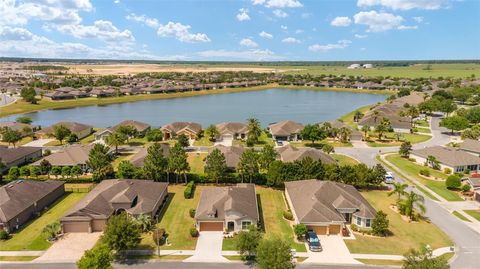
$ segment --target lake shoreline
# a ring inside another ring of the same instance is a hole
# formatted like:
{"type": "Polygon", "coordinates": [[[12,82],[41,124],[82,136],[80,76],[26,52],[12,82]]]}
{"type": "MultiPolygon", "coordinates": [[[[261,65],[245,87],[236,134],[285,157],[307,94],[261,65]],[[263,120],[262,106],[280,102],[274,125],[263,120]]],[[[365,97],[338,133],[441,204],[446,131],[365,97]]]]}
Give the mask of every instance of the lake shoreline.
{"type": "Polygon", "coordinates": [[[45,98],[38,101],[38,104],[33,104],[27,103],[22,100],[18,100],[15,104],[7,107],[0,107],[0,119],[9,116],[37,112],[47,110],[63,109],[92,106],[118,104],[152,100],[171,99],[200,96],[233,93],[244,92],[261,91],[275,88],[293,90],[299,89],[317,91],[346,92],[355,93],[382,94],[387,95],[396,93],[392,90],[375,90],[344,88],[330,88],[303,86],[296,86],[272,84],[269,84],[260,86],[243,88],[231,88],[199,91],[161,94],[151,94],[131,95],[115,97],[97,98],[93,97],[80,99],[60,101],[52,101],[45,98]]]}

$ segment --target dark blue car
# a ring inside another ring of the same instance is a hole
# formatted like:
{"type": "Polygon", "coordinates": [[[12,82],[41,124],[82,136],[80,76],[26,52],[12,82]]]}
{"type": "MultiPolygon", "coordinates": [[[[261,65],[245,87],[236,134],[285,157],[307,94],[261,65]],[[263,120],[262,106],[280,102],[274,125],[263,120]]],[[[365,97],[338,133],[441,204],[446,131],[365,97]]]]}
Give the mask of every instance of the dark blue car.
{"type": "Polygon", "coordinates": [[[319,239],[315,232],[310,230],[311,231],[308,231],[306,235],[306,239],[308,243],[310,251],[314,252],[318,252],[322,251],[322,247],[319,239]]]}

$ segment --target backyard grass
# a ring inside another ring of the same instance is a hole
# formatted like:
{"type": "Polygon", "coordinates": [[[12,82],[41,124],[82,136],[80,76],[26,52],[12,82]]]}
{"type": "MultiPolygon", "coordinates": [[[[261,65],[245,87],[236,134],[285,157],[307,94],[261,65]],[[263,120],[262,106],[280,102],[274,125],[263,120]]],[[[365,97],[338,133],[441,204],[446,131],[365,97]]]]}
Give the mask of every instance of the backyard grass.
{"type": "Polygon", "coordinates": [[[95,141],[94,134],[96,132],[103,129],[99,128],[93,128],[93,133],[86,137],[85,137],[78,142],[81,144],[89,144],[95,141]]]}
{"type": "Polygon", "coordinates": [[[463,201],[463,199],[455,192],[447,189],[444,181],[447,177],[447,175],[439,171],[423,166],[417,164],[404,158],[397,154],[392,154],[385,157],[387,161],[391,162],[394,165],[403,173],[414,178],[427,187],[445,199],[449,201],[463,201]],[[421,169],[426,169],[430,171],[430,175],[435,178],[440,180],[427,179],[419,175],[421,169]]]}
{"type": "Polygon", "coordinates": [[[358,261],[364,264],[370,265],[387,266],[401,266],[403,265],[403,261],[401,260],[392,260],[374,259],[355,259],[358,261]]]}
{"type": "Polygon", "coordinates": [[[294,235],[292,227],[288,221],[283,218],[283,212],[287,210],[286,202],[283,195],[283,191],[275,189],[257,186],[256,188],[261,216],[261,221],[263,224],[266,235],[266,237],[279,236],[290,242],[292,248],[296,249],[299,252],[306,252],[305,244],[294,242],[294,235]]]}
{"type": "Polygon", "coordinates": [[[214,142],[210,141],[208,137],[204,136],[200,138],[195,140],[194,144],[192,145],[197,146],[213,146],[214,144],[214,142]]]}
{"type": "Polygon", "coordinates": [[[464,212],[468,214],[477,220],[480,221],[480,210],[464,210],[464,212]]]}
{"type": "Polygon", "coordinates": [[[133,154],[127,153],[118,153],[112,163],[114,170],[117,170],[117,168],[120,162],[124,160],[129,160],[133,154]]]}
{"type": "Polygon", "coordinates": [[[388,191],[369,191],[361,193],[377,211],[381,210],[388,215],[389,223],[389,229],[394,235],[384,238],[365,236],[356,234],[356,240],[344,240],[351,253],[376,254],[381,254],[402,255],[412,248],[418,248],[428,243],[434,249],[450,246],[453,244],[446,234],[439,229],[435,225],[424,220],[417,222],[408,223],[402,219],[400,215],[388,207],[392,204],[396,203],[396,196],[388,196],[388,191]]]}
{"type": "Polygon", "coordinates": [[[39,217],[26,224],[21,230],[12,234],[11,238],[5,241],[0,244],[0,250],[5,251],[35,250],[47,250],[51,244],[46,240],[46,236],[42,232],[43,228],[48,224],[55,222],[62,216],[75,204],[82,198],[83,198],[86,193],[69,193],[61,198],[39,217]]]}
{"type": "Polygon", "coordinates": [[[358,161],[346,155],[340,154],[334,154],[330,155],[340,164],[338,165],[355,165],[359,163],[358,161]]]}
{"type": "Polygon", "coordinates": [[[189,164],[191,173],[199,174],[203,174],[204,172],[204,161],[207,156],[207,154],[205,153],[188,153],[187,158],[187,160],[189,164]]]}
{"type": "MultiPolygon", "coordinates": [[[[190,236],[190,228],[194,227],[194,219],[190,217],[189,212],[190,209],[195,209],[197,206],[203,186],[196,186],[193,199],[185,199],[183,194],[185,187],[184,185],[169,185],[168,188],[169,196],[168,201],[160,215],[160,223],[156,225],[159,228],[164,228],[168,236],[168,245],[161,246],[161,249],[188,250],[192,250],[195,249],[197,239],[190,236]]],[[[155,244],[152,238],[152,232],[142,234],[142,240],[139,246],[140,249],[155,249],[155,244]]]]}
{"type": "Polygon", "coordinates": [[[21,261],[31,261],[39,257],[37,256],[0,256],[0,261],[16,261],[20,262],[21,261]]]}
{"type": "Polygon", "coordinates": [[[453,211],[452,214],[458,218],[463,221],[470,222],[472,222],[460,213],[457,211],[453,211]]]}

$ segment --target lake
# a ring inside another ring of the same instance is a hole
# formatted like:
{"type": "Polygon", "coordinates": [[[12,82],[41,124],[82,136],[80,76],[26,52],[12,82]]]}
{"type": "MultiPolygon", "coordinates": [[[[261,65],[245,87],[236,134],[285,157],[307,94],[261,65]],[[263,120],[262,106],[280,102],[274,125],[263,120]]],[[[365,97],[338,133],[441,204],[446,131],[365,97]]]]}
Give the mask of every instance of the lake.
{"type": "MultiPolygon", "coordinates": [[[[169,99],[162,99],[96,106],[90,106],[64,109],[46,110],[22,115],[32,118],[34,125],[48,126],[59,121],[74,121],[88,124],[98,127],[108,127],[126,119],[131,119],[146,122],[154,126],[159,126],[176,121],[191,121],[200,123],[205,127],[209,125],[227,121],[236,121],[245,122],[247,118],[254,117],[258,119],[264,127],[271,123],[288,119],[304,123],[315,123],[337,119],[341,116],[360,107],[384,101],[389,95],[361,93],[296,89],[269,89],[266,90],[207,95],[169,99]]],[[[0,119],[13,121],[21,115],[13,115],[0,119]]]]}

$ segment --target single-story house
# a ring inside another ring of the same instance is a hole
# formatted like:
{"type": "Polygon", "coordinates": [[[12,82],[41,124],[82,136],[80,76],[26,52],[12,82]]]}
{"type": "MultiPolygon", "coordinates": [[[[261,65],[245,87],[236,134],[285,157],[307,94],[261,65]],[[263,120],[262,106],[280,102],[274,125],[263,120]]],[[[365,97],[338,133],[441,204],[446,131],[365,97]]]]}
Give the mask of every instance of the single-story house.
{"type": "Polygon", "coordinates": [[[450,169],[454,173],[461,173],[467,170],[474,173],[478,173],[480,169],[480,157],[474,155],[458,149],[448,147],[436,146],[421,149],[413,150],[410,155],[410,158],[414,158],[417,163],[422,165],[426,163],[428,157],[433,156],[439,163],[441,170],[443,170],[446,168],[450,169]]]}
{"type": "Polygon", "coordinates": [[[110,128],[112,131],[115,131],[122,126],[132,126],[137,132],[138,133],[142,135],[145,135],[151,127],[148,123],[141,122],[133,120],[125,120],[110,128]]]}
{"type": "Polygon", "coordinates": [[[340,129],[343,128],[347,128],[351,133],[349,137],[349,140],[352,141],[361,141],[363,140],[363,136],[362,132],[361,132],[342,122],[338,120],[333,120],[335,121],[330,121],[332,128],[340,129]]]}
{"type": "Polygon", "coordinates": [[[64,181],[45,181],[23,180],[9,182],[9,183],[0,187],[0,228],[10,232],[18,229],[25,223],[33,217],[37,215],[43,210],[54,202],[64,194],[64,181]]]}
{"type": "Polygon", "coordinates": [[[337,162],[335,159],[326,153],[318,149],[310,148],[297,148],[289,144],[281,147],[276,148],[277,153],[278,151],[279,159],[283,162],[292,162],[303,159],[307,157],[311,158],[315,161],[319,160],[323,163],[330,164],[336,164],[337,162]]]}
{"type": "Polygon", "coordinates": [[[29,163],[38,159],[42,157],[42,147],[25,147],[9,148],[5,146],[0,146],[0,157],[1,161],[5,164],[5,169],[0,169],[0,173],[7,171],[10,167],[15,166],[20,166],[24,164],[29,163]]]}
{"type": "Polygon", "coordinates": [[[236,170],[239,163],[242,155],[245,150],[243,146],[226,146],[218,144],[214,146],[209,149],[209,153],[211,153],[214,149],[218,149],[219,150],[224,154],[226,162],[227,167],[231,170],[236,170]]]}
{"type": "Polygon", "coordinates": [[[283,121],[271,124],[267,127],[272,136],[274,140],[279,141],[295,141],[300,140],[300,134],[304,127],[302,124],[289,120],[285,120],[287,121],[283,121]]]}
{"type": "Polygon", "coordinates": [[[464,151],[472,154],[476,156],[479,156],[480,154],[480,141],[471,139],[465,139],[462,143],[458,144],[459,148],[464,151]]]}
{"type": "Polygon", "coordinates": [[[55,124],[40,130],[35,133],[39,137],[50,137],[51,135],[54,131],[54,127],[62,125],[63,126],[70,130],[72,134],[74,134],[79,138],[77,139],[82,139],[90,135],[93,131],[93,126],[88,125],[76,122],[59,122],[55,124]]]}
{"type": "MultiPolygon", "coordinates": [[[[130,158],[130,161],[134,166],[139,167],[143,167],[144,163],[144,160],[148,153],[148,148],[144,147],[145,148],[142,148],[130,158]]],[[[166,158],[168,158],[170,149],[169,144],[165,143],[159,143],[162,149],[163,155],[166,158]]]]}
{"type": "Polygon", "coordinates": [[[60,219],[63,233],[84,232],[99,232],[103,231],[107,221],[110,216],[122,212],[127,212],[129,215],[136,216],[143,214],[155,218],[160,208],[165,201],[168,193],[168,183],[160,182],[156,182],[149,180],[131,180],[109,179],[101,182],[60,219]]]}
{"type": "Polygon", "coordinates": [[[216,127],[219,132],[219,140],[229,140],[238,139],[242,140],[247,138],[248,128],[247,124],[239,122],[222,122],[224,123],[217,124],[216,127]]]}
{"type": "Polygon", "coordinates": [[[371,228],[372,222],[377,212],[360,193],[352,186],[341,183],[328,181],[312,180],[285,182],[285,194],[296,224],[305,224],[309,230],[314,230],[318,235],[335,234],[341,234],[343,228],[348,224],[354,224],[362,228],[371,228]]]}
{"type": "Polygon", "coordinates": [[[46,156],[32,164],[33,165],[39,166],[44,159],[48,161],[52,166],[74,166],[78,165],[84,172],[88,171],[88,167],[86,163],[89,158],[89,154],[91,150],[94,146],[93,144],[84,145],[78,144],[74,144],[65,147],[64,149],[58,152],[53,153],[50,155],[46,156]]]}
{"type": "Polygon", "coordinates": [[[99,143],[106,144],[106,138],[115,132],[108,128],[102,130],[101,130],[100,130],[96,132],[93,134],[95,142],[95,143],[99,143]]]}
{"type": "Polygon", "coordinates": [[[179,135],[185,134],[189,139],[196,139],[201,132],[202,128],[200,124],[192,122],[173,122],[162,127],[161,129],[164,135],[164,140],[167,140],[175,138],[179,135]]]}
{"type": "Polygon", "coordinates": [[[35,128],[28,124],[21,123],[17,122],[12,122],[6,121],[8,122],[0,122],[0,140],[4,139],[3,138],[3,135],[1,131],[1,130],[8,129],[9,129],[21,132],[22,136],[27,136],[32,134],[35,129],[35,128]]]}
{"type": "Polygon", "coordinates": [[[218,187],[208,187],[202,190],[200,200],[196,210],[195,219],[196,226],[199,231],[222,231],[235,232],[247,229],[249,225],[258,223],[259,219],[259,213],[256,193],[254,184],[238,184],[234,186],[218,187]]]}

